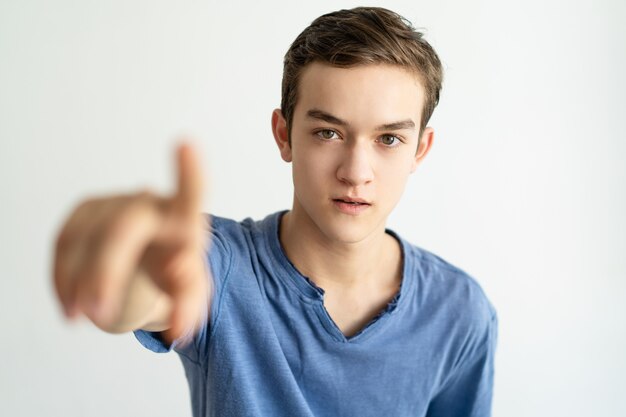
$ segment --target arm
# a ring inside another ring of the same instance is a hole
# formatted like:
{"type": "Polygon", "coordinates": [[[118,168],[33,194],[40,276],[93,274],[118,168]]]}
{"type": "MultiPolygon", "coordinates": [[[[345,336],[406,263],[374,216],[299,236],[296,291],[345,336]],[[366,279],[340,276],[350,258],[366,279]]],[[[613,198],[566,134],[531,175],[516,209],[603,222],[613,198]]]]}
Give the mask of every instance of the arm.
{"type": "Polygon", "coordinates": [[[130,281],[125,303],[115,321],[106,326],[100,326],[101,330],[111,333],[123,333],[140,329],[155,332],[166,331],[169,327],[168,320],[172,312],[172,303],[169,297],[155,285],[145,271],[139,270],[134,277],[130,281]]]}
{"type": "Polygon", "coordinates": [[[55,251],[53,276],[58,297],[68,318],[84,314],[98,327],[108,332],[118,333],[142,328],[153,331],[165,331],[164,338],[171,341],[187,332],[199,323],[208,301],[207,276],[203,260],[206,246],[205,219],[199,213],[201,209],[202,179],[198,158],[191,147],[184,145],[178,149],[178,189],[173,197],[162,197],[146,192],[94,199],[83,202],[69,217],[58,236],[55,251]]]}

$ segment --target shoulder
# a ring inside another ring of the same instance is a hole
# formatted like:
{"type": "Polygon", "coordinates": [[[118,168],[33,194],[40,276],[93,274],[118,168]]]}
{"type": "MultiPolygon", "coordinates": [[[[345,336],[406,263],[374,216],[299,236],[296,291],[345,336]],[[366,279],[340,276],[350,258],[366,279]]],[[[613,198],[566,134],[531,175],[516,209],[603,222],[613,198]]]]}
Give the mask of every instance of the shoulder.
{"type": "Polygon", "coordinates": [[[247,245],[246,235],[255,223],[252,219],[248,218],[242,221],[238,221],[224,217],[210,214],[204,214],[205,218],[205,226],[208,237],[210,240],[210,247],[225,254],[232,256],[233,252],[243,248],[247,245]]]}
{"type": "Polygon", "coordinates": [[[424,290],[429,290],[438,301],[454,301],[457,305],[461,305],[472,309],[475,314],[483,315],[490,319],[496,312],[494,308],[477,279],[464,270],[441,257],[429,251],[412,244],[406,244],[407,250],[407,259],[410,259],[412,268],[411,273],[424,290]]]}
{"type": "Polygon", "coordinates": [[[204,214],[206,229],[211,235],[219,239],[241,239],[247,234],[258,232],[263,232],[270,228],[272,223],[275,222],[277,217],[281,213],[274,213],[269,215],[262,220],[255,220],[249,217],[239,221],[224,217],[206,213],[204,214]]]}
{"type": "Polygon", "coordinates": [[[204,213],[206,229],[212,236],[222,239],[226,237],[231,237],[242,233],[243,230],[242,223],[229,218],[219,216],[211,214],[204,213]]]}
{"type": "Polygon", "coordinates": [[[441,342],[441,347],[445,358],[446,368],[452,372],[468,366],[493,354],[497,340],[497,329],[498,325],[497,312],[478,281],[471,275],[434,253],[405,242],[406,257],[411,270],[410,275],[415,286],[410,301],[414,311],[425,320],[433,338],[441,342]]]}
{"type": "Polygon", "coordinates": [[[406,271],[416,288],[412,293],[412,302],[420,311],[425,313],[447,331],[471,339],[477,347],[488,343],[490,338],[494,337],[497,325],[497,312],[477,279],[462,269],[439,256],[418,246],[403,241],[407,266],[406,271]]]}
{"type": "Polygon", "coordinates": [[[212,264],[213,268],[225,274],[226,264],[233,263],[238,264],[247,260],[254,254],[267,251],[265,242],[271,231],[275,228],[275,224],[280,213],[273,213],[260,220],[249,218],[239,221],[224,217],[210,214],[204,214],[207,240],[207,254],[212,264]]]}

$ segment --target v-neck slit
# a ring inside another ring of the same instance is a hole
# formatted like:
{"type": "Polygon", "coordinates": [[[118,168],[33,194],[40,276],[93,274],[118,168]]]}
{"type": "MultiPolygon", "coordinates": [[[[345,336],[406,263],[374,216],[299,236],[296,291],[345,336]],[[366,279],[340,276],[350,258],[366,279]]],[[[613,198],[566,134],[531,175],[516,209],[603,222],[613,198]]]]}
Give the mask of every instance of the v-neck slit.
{"type": "Polygon", "coordinates": [[[409,290],[410,276],[410,265],[408,265],[406,253],[407,249],[404,241],[393,231],[386,228],[385,232],[389,234],[399,242],[401,249],[402,269],[402,279],[398,290],[392,299],[365,325],[352,336],[346,336],[332,318],[324,304],[324,290],[316,285],[311,279],[301,273],[288,258],[281,244],[279,235],[281,218],[288,211],[284,210],[267,219],[271,222],[267,236],[266,243],[269,250],[275,253],[275,264],[276,276],[287,288],[298,293],[300,299],[308,305],[307,309],[317,316],[317,320],[332,339],[342,343],[356,343],[365,341],[379,328],[399,309],[409,290]]]}

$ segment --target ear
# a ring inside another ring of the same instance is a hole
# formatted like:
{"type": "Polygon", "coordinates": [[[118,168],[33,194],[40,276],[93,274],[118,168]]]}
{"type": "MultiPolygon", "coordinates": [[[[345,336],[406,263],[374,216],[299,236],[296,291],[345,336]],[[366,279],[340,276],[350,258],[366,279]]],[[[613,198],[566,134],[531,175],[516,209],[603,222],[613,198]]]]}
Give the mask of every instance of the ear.
{"type": "Polygon", "coordinates": [[[280,152],[282,159],[286,162],[292,162],[292,154],[291,147],[289,140],[287,125],[285,118],[284,118],[280,109],[275,109],[272,114],[272,118],[271,122],[273,135],[280,152]]]}
{"type": "Polygon", "coordinates": [[[409,172],[413,173],[428,153],[433,143],[434,139],[434,129],[430,127],[426,127],[423,132],[420,139],[418,148],[412,164],[411,171],[409,172]]]}

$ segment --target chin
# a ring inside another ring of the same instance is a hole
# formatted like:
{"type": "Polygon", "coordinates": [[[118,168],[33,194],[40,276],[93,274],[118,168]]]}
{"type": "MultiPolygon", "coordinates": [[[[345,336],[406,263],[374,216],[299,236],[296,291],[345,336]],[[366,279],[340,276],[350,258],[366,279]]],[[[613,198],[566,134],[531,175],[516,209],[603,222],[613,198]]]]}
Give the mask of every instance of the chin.
{"type": "Polygon", "coordinates": [[[366,240],[374,234],[378,228],[376,223],[370,219],[360,219],[343,216],[335,217],[318,225],[322,233],[330,240],[338,243],[353,244],[366,240]]]}
{"type": "Polygon", "coordinates": [[[367,211],[357,215],[352,215],[343,213],[336,208],[330,199],[327,204],[321,203],[312,199],[303,201],[295,200],[294,209],[301,215],[299,219],[304,220],[303,225],[317,229],[317,233],[329,242],[345,244],[354,244],[368,240],[375,236],[378,231],[384,233],[385,216],[378,206],[372,206],[367,211]]]}

